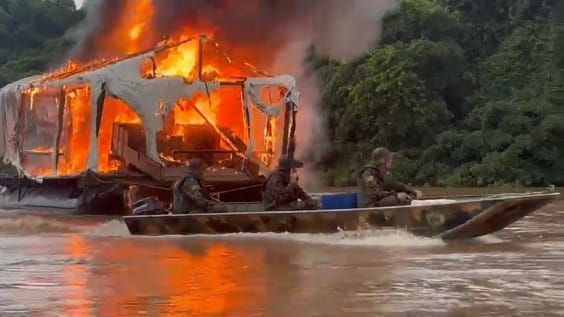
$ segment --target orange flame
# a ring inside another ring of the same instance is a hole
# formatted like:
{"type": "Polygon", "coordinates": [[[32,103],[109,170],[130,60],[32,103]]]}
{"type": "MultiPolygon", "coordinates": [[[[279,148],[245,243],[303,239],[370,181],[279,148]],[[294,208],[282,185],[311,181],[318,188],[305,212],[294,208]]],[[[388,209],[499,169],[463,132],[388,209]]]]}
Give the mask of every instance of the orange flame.
{"type": "Polygon", "coordinates": [[[125,0],[125,5],[122,11],[124,15],[120,17],[115,27],[109,34],[99,41],[98,40],[96,50],[101,53],[108,52],[118,52],[124,54],[129,54],[137,52],[143,49],[143,37],[150,31],[151,23],[154,13],[153,5],[151,0],[125,0]]]}
{"type": "MultiPolygon", "coordinates": [[[[179,76],[190,82],[196,80],[209,81],[233,81],[245,75],[228,57],[217,53],[220,48],[213,42],[207,42],[203,49],[197,38],[171,49],[163,50],[156,55],[154,60],[140,65],[140,74],[146,79],[164,76],[179,76]],[[204,59],[204,65],[200,65],[200,55],[213,51],[217,56],[204,59]]],[[[165,125],[167,136],[180,136],[186,133],[186,126],[211,124],[216,126],[228,128],[236,136],[243,140],[247,139],[241,102],[241,86],[232,86],[204,95],[193,96],[192,100],[179,100],[171,114],[173,126],[165,125]]],[[[92,111],[90,89],[85,86],[66,90],[66,110],[64,131],[61,146],[62,153],[56,175],[71,175],[84,171],[88,160],[94,115],[92,111]]],[[[124,56],[146,49],[155,37],[152,33],[153,17],[155,12],[152,0],[125,0],[123,13],[112,30],[96,41],[94,49],[98,55],[104,56],[110,53],[118,53],[124,56]]],[[[119,163],[110,159],[113,123],[141,123],[140,119],[124,102],[106,97],[99,129],[98,140],[98,169],[103,172],[113,172],[119,168],[119,163]]],[[[98,60],[82,65],[70,61],[64,69],[44,77],[54,79],[63,77],[70,72],[77,71],[93,65],[99,67],[113,62],[115,60],[98,60]]],[[[212,34],[214,30],[192,30],[185,27],[169,38],[176,42],[194,37],[198,33],[212,34]]],[[[264,134],[265,128],[253,132],[256,138],[262,138],[267,148],[272,146],[273,136],[264,134]]],[[[38,176],[51,174],[50,169],[35,169],[34,174],[38,176]]],[[[175,159],[161,153],[161,157],[171,161],[175,159]]],[[[246,64],[253,72],[253,65],[246,64]]],[[[276,127],[276,122],[272,121],[272,127],[276,127]]],[[[35,94],[39,91],[33,90],[30,94],[35,94]]],[[[242,49],[246,51],[256,53],[249,49],[242,49]]],[[[31,107],[37,106],[32,103],[31,107]]]]}

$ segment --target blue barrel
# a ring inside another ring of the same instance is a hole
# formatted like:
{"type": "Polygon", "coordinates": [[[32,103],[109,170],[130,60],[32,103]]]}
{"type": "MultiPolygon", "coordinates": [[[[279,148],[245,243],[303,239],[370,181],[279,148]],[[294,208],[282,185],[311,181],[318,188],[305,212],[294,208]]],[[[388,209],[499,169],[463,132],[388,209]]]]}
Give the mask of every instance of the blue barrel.
{"type": "Polygon", "coordinates": [[[358,207],[357,198],[357,193],[332,193],[330,194],[321,194],[320,198],[322,209],[328,210],[341,209],[352,209],[358,207]]]}

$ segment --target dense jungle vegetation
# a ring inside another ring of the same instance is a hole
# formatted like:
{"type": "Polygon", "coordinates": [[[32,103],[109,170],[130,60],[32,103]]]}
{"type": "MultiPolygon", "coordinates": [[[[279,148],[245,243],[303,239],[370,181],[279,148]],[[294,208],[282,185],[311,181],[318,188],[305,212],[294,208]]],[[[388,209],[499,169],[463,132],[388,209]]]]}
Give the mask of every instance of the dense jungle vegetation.
{"type": "Polygon", "coordinates": [[[84,12],[76,10],[73,0],[0,0],[0,87],[11,82],[30,75],[41,73],[61,60],[73,43],[63,35],[71,27],[84,18],[84,12]]]}
{"type": "MultiPolygon", "coordinates": [[[[338,63],[312,51],[307,62],[322,84],[322,107],[327,116],[330,143],[317,167],[324,171],[328,185],[351,185],[355,183],[358,168],[364,164],[374,146],[385,146],[397,152],[394,172],[409,183],[449,186],[524,185],[564,184],[564,1],[556,0],[401,0],[397,10],[388,14],[383,23],[383,33],[378,47],[351,63],[338,63]]],[[[0,86],[25,76],[41,72],[58,62],[72,43],[63,34],[84,17],[84,13],[75,9],[72,0],[0,0],[0,86]]]]}
{"type": "Polygon", "coordinates": [[[382,39],[378,47],[354,62],[342,64],[312,53],[309,61],[323,85],[323,108],[328,117],[330,145],[319,167],[323,169],[330,185],[353,185],[356,179],[356,171],[369,158],[370,150],[376,146],[385,146],[397,152],[394,172],[405,181],[419,185],[461,186],[522,185],[529,186],[564,183],[564,0],[403,0],[396,11],[385,17],[382,39]]]}

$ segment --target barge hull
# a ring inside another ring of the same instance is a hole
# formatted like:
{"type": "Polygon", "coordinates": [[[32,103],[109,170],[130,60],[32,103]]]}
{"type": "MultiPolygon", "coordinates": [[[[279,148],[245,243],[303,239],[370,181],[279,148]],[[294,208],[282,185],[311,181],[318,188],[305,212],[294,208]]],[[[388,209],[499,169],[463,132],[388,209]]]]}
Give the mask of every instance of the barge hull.
{"type": "Polygon", "coordinates": [[[19,180],[12,184],[3,187],[0,193],[0,209],[6,209],[56,211],[62,211],[74,214],[95,215],[123,215],[127,212],[123,194],[125,189],[125,185],[115,182],[108,183],[95,186],[79,186],[79,178],[62,178],[60,179],[45,179],[42,183],[38,183],[30,181],[23,182],[19,180]]]}

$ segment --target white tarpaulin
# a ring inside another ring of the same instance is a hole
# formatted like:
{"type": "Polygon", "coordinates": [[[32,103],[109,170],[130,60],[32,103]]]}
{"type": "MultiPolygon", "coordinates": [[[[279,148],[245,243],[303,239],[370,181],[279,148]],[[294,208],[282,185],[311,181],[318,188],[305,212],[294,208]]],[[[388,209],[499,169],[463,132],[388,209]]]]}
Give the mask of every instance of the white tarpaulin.
{"type": "MultiPolygon", "coordinates": [[[[147,155],[156,162],[161,162],[156,145],[156,133],[162,129],[162,117],[173,111],[174,105],[181,99],[191,100],[198,93],[207,94],[220,88],[220,82],[209,82],[195,81],[187,84],[181,76],[168,76],[146,79],[141,77],[140,69],[142,62],[155,56],[154,51],[111,64],[98,69],[76,74],[60,80],[43,81],[37,76],[26,78],[3,87],[0,91],[0,154],[5,163],[10,163],[22,171],[18,148],[17,126],[18,115],[21,104],[20,99],[21,93],[33,87],[46,88],[61,88],[65,86],[86,84],[90,86],[92,114],[93,114],[90,138],[90,150],[86,168],[98,171],[98,139],[96,124],[98,120],[97,101],[104,88],[107,96],[112,96],[125,102],[140,118],[145,131],[147,147],[147,155]]],[[[251,107],[255,107],[266,116],[277,117],[288,101],[297,106],[299,94],[296,88],[296,82],[292,76],[286,76],[259,78],[247,78],[243,84],[243,106],[247,112],[251,107]],[[263,87],[277,86],[286,88],[286,94],[278,105],[265,105],[260,98],[260,92],[263,87]]],[[[250,133],[247,156],[251,155],[254,149],[254,136],[250,133]]],[[[247,123],[252,126],[252,121],[247,123]]]]}

